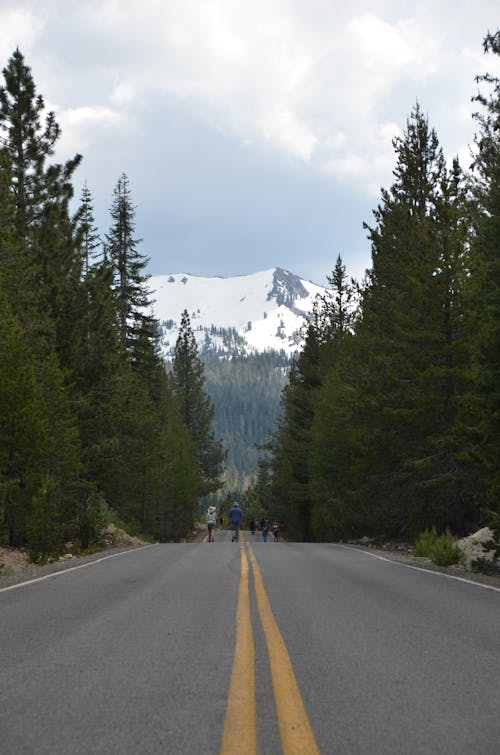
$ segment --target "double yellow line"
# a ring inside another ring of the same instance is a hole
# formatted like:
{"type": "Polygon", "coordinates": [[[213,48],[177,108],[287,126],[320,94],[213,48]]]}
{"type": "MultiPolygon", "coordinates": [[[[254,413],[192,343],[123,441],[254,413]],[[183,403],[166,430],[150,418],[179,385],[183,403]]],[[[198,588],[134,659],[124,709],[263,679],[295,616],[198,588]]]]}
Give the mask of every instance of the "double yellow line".
{"type": "MultiPolygon", "coordinates": [[[[241,560],[241,569],[236,618],[236,644],[220,755],[251,755],[257,752],[255,691],[255,655],[250,608],[249,569],[245,548],[243,542],[240,546],[241,560]]],[[[272,681],[282,747],[284,755],[320,755],[300,693],[286,646],[273,614],[265,588],[261,572],[251,547],[247,545],[252,571],[259,615],[268,648],[272,681]]]]}

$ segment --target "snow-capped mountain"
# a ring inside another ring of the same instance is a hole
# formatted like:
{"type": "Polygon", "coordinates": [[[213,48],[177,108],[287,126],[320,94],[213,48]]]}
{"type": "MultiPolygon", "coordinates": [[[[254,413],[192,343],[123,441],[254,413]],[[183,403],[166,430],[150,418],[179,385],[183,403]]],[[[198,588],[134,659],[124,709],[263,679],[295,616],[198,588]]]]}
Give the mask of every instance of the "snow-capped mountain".
{"type": "Polygon", "coordinates": [[[280,268],[274,268],[249,275],[225,278],[193,276],[186,273],[152,276],[149,281],[153,299],[153,314],[160,323],[161,347],[165,359],[171,358],[176,343],[182,311],[188,311],[200,354],[243,355],[271,350],[283,351],[290,356],[302,345],[306,318],[311,311],[316,295],[324,293],[324,288],[280,268]]]}

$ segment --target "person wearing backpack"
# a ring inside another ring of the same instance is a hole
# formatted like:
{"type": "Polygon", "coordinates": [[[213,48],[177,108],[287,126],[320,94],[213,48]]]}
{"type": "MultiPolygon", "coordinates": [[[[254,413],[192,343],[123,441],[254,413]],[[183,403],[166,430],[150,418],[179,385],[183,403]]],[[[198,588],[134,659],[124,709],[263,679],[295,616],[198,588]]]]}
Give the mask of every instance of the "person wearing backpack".
{"type": "Polygon", "coordinates": [[[216,510],[215,506],[210,506],[207,512],[206,519],[207,526],[208,530],[208,542],[214,542],[214,538],[213,533],[215,529],[217,521],[217,517],[216,510]]]}

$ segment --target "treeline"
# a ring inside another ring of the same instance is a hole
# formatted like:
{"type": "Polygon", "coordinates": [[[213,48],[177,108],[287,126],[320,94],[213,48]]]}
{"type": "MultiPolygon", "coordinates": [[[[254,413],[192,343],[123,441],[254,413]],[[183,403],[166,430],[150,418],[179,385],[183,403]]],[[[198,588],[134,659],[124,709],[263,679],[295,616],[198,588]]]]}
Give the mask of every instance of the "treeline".
{"type": "Polygon", "coordinates": [[[0,545],[27,548],[35,560],[59,554],[68,539],[86,548],[99,541],[103,524],[112,518],[125,524],[132,531],[163,540],[179,539],[191,528],[198,499],[218,488],[224,454],[212,431],[213,406],[204,391],[204,377],[187,314],[183,318],[172,369],[168,377],[157,348],[158,324],[148,315],[147,258],[140,253],[135,235],[135,214],[128,178],[123,173],[113,191],[109,231],[102,240],[94,223],[91,191],[84,187],[76,215],[69,213],[73,192],[72,177],[82,159],[80,155],[65,163],[49,163],[61,132],[53,113],[45,114],[44,102],[20,51],[16,49],[3,72],[5,83],[0,89],[0,545]]]}
{"type": "MultiPolygon", "coordinates": [[[[308,540],[348,539],[364,535],[411,538],[427,527],[462,535],[485,523],[500,524],[500,86],[498,79],[487,74],[477,78],[486,93],[475,96],[477,134],[471,170],[466,174],[456,160],[447,168],[437,136],[417,104],[409,116],[404,134],[394,140],[395,164],[391,189],[383,189],[372,226],[366,225],[372,249],[372,264],[360,286],[349,280],[340,256],[329,280],[330,292],[317,306],[302,353],[294,363],[282,400],[282,415],[262,463],[252,497],[285,523],[289,537],[308,540]]],[[[500,31],[485,38],[485,52],[500,55],[500,31]]]]}

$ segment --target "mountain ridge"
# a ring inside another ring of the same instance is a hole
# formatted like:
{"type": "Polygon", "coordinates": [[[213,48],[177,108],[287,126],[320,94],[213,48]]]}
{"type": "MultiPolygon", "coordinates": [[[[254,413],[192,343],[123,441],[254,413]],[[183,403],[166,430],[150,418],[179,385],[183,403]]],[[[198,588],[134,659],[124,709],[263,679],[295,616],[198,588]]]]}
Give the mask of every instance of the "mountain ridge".
{"type": "Polygon", "coordinates": [[[271,351],[283,352],[290,358],[301,348],[305,333],[305,325],[313,307],[316,296],[324,293],[326,289],[279,266],[247,275],[232,276],[195,276],[188,273],[174,273],[151,276],[149,283],[153,298],[152,311],[159,324],[160,346],[163,357],[168,360],[172,358],[178,334],[182,311],[188,311],[200,356],[215,355],[228,358],[245,356],[271,351]]]}

